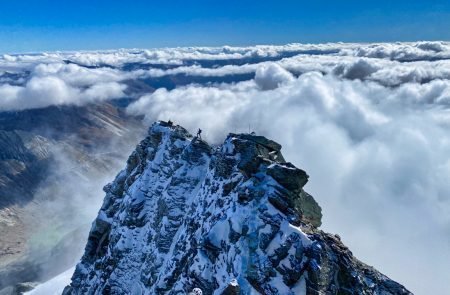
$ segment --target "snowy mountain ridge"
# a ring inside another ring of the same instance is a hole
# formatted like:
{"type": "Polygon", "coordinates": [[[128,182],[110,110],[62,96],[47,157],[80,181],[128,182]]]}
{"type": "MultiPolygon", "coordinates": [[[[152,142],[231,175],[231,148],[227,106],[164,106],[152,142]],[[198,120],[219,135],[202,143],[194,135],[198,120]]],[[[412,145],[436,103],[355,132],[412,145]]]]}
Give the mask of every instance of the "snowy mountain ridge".
{"type": "Polygon", "coordinates": [[[83,257],[77,266],[70,285],[65,288],[64,294],[297,294],[411,294],[404,287],[357,260],[341,242],[338,236],[325,233],[318,229],[321,223],[321,208],[303,188],[309,179],[306,172],[285,161],[279,144],[264,137],[251,134],[230,134],[222,146],[212,147],[198,137],[193,137],[182,127],[159,121],[151,126],[147,136],[130,156],[125,169],[119,173],[113,182],[105,186],[106,197],[91,230],[83,257]]]}

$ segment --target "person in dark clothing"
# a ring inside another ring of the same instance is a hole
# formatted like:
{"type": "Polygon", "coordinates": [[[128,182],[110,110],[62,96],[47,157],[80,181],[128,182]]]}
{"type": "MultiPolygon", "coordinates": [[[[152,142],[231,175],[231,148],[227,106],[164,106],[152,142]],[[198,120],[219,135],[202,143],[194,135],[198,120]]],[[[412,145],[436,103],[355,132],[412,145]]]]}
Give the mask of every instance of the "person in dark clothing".
{"type": "Polygon", "coordinates": [[[199,128],[197,132],[197,136],[196,137],[200,139],[201,139],[201,136],[202,130],[199,128]]]}

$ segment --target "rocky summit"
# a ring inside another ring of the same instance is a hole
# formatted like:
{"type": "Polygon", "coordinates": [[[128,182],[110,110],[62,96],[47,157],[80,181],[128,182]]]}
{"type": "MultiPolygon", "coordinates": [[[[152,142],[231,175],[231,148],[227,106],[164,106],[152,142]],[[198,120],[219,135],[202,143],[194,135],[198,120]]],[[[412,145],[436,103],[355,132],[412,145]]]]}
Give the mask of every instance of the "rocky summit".
{"type": "Polygon", "coordinates": [[[65,288],[64,294],[267,294],[412,294],[404,287],[353,257],[352,252],[342,244],[338,236],[320,231],[322,210],[313,197],[302,189],[309,179],[307,173],[283,159],[280,144],[264,137],[251,134],[230,134],[221,146],[211,146],[200,138],[191,136],[184,128],[160,121],[151,126],[147,136],[130,156],[125,169],[119,173],[113,182],[105,186],[106,197],[96,219],[93,223],[83,257],[77,266],[70,285],[65,288]]]}

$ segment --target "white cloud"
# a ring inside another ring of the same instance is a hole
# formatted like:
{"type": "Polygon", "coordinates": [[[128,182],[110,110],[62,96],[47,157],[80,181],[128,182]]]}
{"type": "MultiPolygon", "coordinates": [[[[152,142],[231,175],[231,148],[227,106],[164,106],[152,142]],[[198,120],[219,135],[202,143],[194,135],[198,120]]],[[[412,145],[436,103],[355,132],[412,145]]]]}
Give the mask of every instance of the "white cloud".
{"type": "Polygon", "coordinates": [[[8,78],[9,83],[23,81],[17,85],[13,85],[6,83],[0,85],[0,111],[6,111],[41,108],[53,105],[83,105],[98,101],[120,98],[125,96],[124,91],[127,86],[121,83],[124,80],[134,77],[133,73],[125,73],[115,69],[107,68],[96,68],[90,69],[75,64],[53,63],[43,63],[37,65],[30,69],[27,78],[16,79],[8,78]]]}
{"type": "Polygon", "coordinates": [[[37,77],[56,76],[72,86],[77,87],[83,87],[95,84],[95,83],[114,82],[121,81],[128,78],[127,74],[116,69],[106,68],[86,68],[75,64],[53,63],[48,64],[44,63],[36,66],[32,71],[32,75],[37,77]]]}
{"type": "Polygon", "coordinates": [[[127,109],[131,114],[145,114],[148,122],[158,119],[171,119],[194,131],[200,126],[209,140],[219,143],[228,132],[246,132],[250,129],[283,143],[285,156],[312,175],[308,188],[324,209],[324,228],[332,232],[339,233],[358,257],[403,283],[417,294],[444,293],[450,274],[450,190],[448,178],[450,174],[450,42],[416,42],[412,43],[347,44],[338,43],[320,44],[292,44],[280,46],[225,47],[195,47],[79,52],[62,52],[0,56],[0,110],[18,110],[65,104],[80,105],[124,96],[126,80],[144,79],[149,80],[178,75],[208,77],[230,76],[255,73],[255,78],[250,81],[218,84],[188,85],[171,90],[161,89],[143,96],[127,109]],[[123,65],[138,64],[137,70],[124,70],[123,65]],[[194,61],[210,61],[208,65],[194,61]],[[161,65],[148,68],[150,64],[161,65]]]}
{"type": "Polygon", "coordinates": [[[254,82],[245,82],[229,86],[223,84],[216,87],[189,86],[169,91],[162,89],[143,97],[128,108],[131,113],[146,115],[149,122],[158,119],[170,119],[194,131],[200,126],[209,140],[217,143],[229,132],[246,132],[250,128],[282,143],[285,157],[312,175],[307,188],[324,208],[324,229],[340,235],[358,257],[403,283],[417,294],[440,293],[445,291],[450,275],[449,266],[450,254],[450,188],[448,184],[450,145],[449,125],[442,122],[441,118],[449,115],[439,104],[448,88],[448,82],[438,81],[426,84],[405,84],[397,88],[384,87],[374,82],[344,80],[311,72],[292,80],[288,79],[272,90],[264,91],[254,82]]]}
{"type": "Polygon", "coordinates": [[[370,44],[359,46],[348,51],[346,53],[362,57],[383,58],[402,61],[425,60],[429,60],[448,59],[450,56],[450,47],[449,43],[443,42],[419,42],[415,43],[390,43],[370,44]]]}
{"type": "Polygon", "coordinates": [[[366,57],[393,60],[440,60],[450,58],[450,42],[417,42],[415,43],[390,43],[368,44],[346,43],[308,44],[265,45],[246,47],[232,47],[228,46],[218,47],[190,47],[147,49],[129,49],[102,51],[60,52],[13,55],[6,55],[0,56],[0,69],[29,68],[41,63],[60,63],[67,60],[86,66],[108,66],[119,67],[127,63],[146,63],[180,65],[187,60],[222,60],[266,58],[281,58],[287,55],[291,56],[297,54],[313,54],[317,56],[329,55],[340,56],[366,57]]]}
{"type": "Polygon", "coordinates": [[[270,63],[262,66],[257,69],[255,75],[255,81],[258,86],[263,90],[269,90],[274,89],[285,83],[295,80],[294,79],[293,75],[277,64],[275,63],[270,63]]]}
{"type": "Polygon", "coordinates": [[[12,86],[7,84],[0,86],[0,111],[6,111],[41,108],[53,105],[82,105],[98,101],[123,97],[126,86],[115,82],[99,83],[88,87],[84,89],[76,88],[69,85],[63,80],[54,76],[47,76],[43,77],[34,77],[23,86],[12,86]]]}
{"type": "Polygon", "coordinates": [[[264,61],[264,62],[240,65],[227,65],[219,67],[210,68],[202,67],[197,65],[191,66],[181,66],[170,69],[160,69],[154,68],[147,70],[138,70],[131,74],[135,77],[160,77],[181,74],[189,76],[218,77],[229,75],[234,75],[254,73],[257,71],[275,64],[294,74],[301,74],[313,71],[332,74],[347,79],[371,80],[387,86],[397,86],[407,82],[424,83],[438,79],[450,79],[450,60],[426,61],[420,61],[404,63],[393,60],[352,56],[318,55],[313,56],[309,55],[297,55],[297,56],[286,58],[271,62],[264,61]]]}
{"type": "Polygon", "coordinates": [[[379,70],[380,70],[380,66],[376,63],[372,62],[367,59],[357,59],[349,63],[341,63],[336,65],[333,69],[333,73],[344,78],[351,79],[358,79],[362,80],[366,78],[379,70]]]}

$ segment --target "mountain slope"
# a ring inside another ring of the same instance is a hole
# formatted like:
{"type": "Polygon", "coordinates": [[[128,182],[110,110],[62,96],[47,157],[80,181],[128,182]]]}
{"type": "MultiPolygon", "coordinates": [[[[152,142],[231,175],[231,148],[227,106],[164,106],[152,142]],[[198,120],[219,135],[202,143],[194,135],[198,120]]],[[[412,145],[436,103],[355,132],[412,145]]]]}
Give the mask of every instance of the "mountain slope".
{"type": "Polygon", "coordinates": [[[70,285],[65,288],[64,294],[321,294],[410,294],[404,287],[357,260],[336,236],[325,233],[318,229],[321,222],[321,208],[303,188],[309,179],[307,174],[282,158],[280,145],[263,137],[247,134],[230,134],[221,146],[213,147],[179,127],[158,121],[149,130],[149,134],[137,147],[128,160],[126,169],[120,172],[114,181],[104,188],[106,195],[102,208],[93,224],[82,260],[77,266],[70,285]]]}
{"type": "Polygon", "coordinates": [[[17,284],[27,282],[45,281],[70,267],[75,263],[83,249],[83,241],[88,232],[90,219],[95,216],[95,212],[89,212],[84,202],[99,202],[97,190],[101,192],[101,186],[97,184],[100,178],[110,179],[110,171],[115,171],[122,160],[123,151],[131,151],[133,143],[144,129],[141,124],[140,119],[126,114],[123,107],[116,107],[113,101],[83,106],[53,106],[42,109],[36,109],[13,112],[0,112],[0,295],[5,288],[12,288],[17,284]]]}

